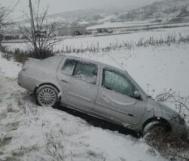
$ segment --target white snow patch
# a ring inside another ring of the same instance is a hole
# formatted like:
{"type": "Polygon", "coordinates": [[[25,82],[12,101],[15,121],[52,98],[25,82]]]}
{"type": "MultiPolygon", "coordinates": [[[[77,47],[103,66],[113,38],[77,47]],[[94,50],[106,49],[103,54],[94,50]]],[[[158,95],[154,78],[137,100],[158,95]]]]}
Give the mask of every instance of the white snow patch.
{"type": "Polygon", "coordinates": [[[17,78],[18,74],[18,73],[21,69],[22,65],[19,63],[15,62],[11,60],[9,61],[2,57],[0,52],[0,74],[2,74],[7,77],[13,78],[17,78]]]}

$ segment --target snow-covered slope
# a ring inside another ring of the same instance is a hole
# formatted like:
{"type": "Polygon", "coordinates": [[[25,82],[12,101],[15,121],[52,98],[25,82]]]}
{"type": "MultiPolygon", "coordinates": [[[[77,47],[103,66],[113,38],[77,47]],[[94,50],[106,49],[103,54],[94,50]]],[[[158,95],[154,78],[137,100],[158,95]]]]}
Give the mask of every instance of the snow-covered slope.
{"type": "Polygon", "coordinates": [[[36,106],[35,102],[30,95],[17,85],[16,80],[16,75],[19,70],[12,70],[18,67],[16,63],[8,61],[0,57],[0,69],[4,72],[0,72],[0,160],[5,161],[94,161],[92,160],[104,161],[166,161],[155,151],[145,143],[143,139],[138,139],[121,134],[120,133],[91,126],[87,122],[80,118],[71,115],[65,112],[50,108],[36,106]]]}
{"type": "Polygon", "coordinates": [[[69,12],[60,13],[49,16],[49,19],[55,20],[59,20],[63,22],[77,22],[84,21],[88,23],[88,24],[92,24],[108,22],[113,22],[117,21],[121,22],[126,21],[148,20],[160,22],[171,22],[175,23],[180,22],[189,22],[189,1],[187,0],[161,0],[142,7],[136,9],[132,9],[129,11],[122,8],[110,9],[99,9],[81,10],[69,12]]]}
{"type": "Polygon", "coordinates": [[[0,75],[4,75],[2,76],[12,78],[14,79],[17,78],[18,73],[21,69],[21,66],[23,66],[19,63],[17,63],[13,61],[12,60],[8,61],[5,59],[1,57],[1,51],[0,54],[0,75]]]}
{"type": "Polygon", "coordinates": [[[61,13],[49,16],[49,19],[55,20],[58,19],[63,21],[61,22],[77,22],[84,21],[88,24],[97,24],[107,22],[117,22],[115,21],[123,22],[143,20],[148,20],[158,22],[168,22],[172,23],[189,22],[189,1],[187,0],[161,0],[139,8],[130,10],[124,10],[123,8],[117,9],[119,8],[113,9],[107,9],[101,10],[103,9],[80,10],[78,11],[61,13]]]}
{"type": "MultiPolygon", "coordinates": [[[[146,144],[143,139],[138,139],[115,132],[110,130],[94,127],[82,119],[71,115],[65,112],[50,108],[36,106],[35,102],[31,96],[23,89],[18,86],[16,82],[17,75],[21,65],[12,61],[8,61],[0,56],[0,160],[15,161],[52,161],[94,161],[92,160],[106,161],[166,161],[159,154],[146,144]]],[[[179,107],[176,101],[178,96],[179,100],[188,106],[189,104],[188,98],[189,94],[188,82],[189,56],[188,54],[189,44],[180,44],[168,46],[148,47],[134,48],[130,50],[122,49],[108,52],[76,54],[79,56],[97,60],[114,65],[126,69],[131,75],[142,87],[148,93],[154,96],[166,92],[175,92],[175,99],[169,101],[170,107],[179,107]]],[[[175,110],[180,110],[184,115],[189,126],[189,112],[184,107],[175,110]]],[[[120,41],[120,36],[116,38],[120,41]]],[[[188,150],[184,152],[188,155],[188,150]]]]}

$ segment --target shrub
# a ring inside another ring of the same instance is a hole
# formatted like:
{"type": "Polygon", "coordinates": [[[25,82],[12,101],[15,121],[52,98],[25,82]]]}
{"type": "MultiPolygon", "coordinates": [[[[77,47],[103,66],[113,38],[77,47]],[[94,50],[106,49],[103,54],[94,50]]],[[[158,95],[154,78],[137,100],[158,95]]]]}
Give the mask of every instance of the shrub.
{"type": "Polygon", "coordinates": [[[54,54],[53,50],[49,49],[40,49],[37,53],[34,51],[30,51],[29,56],[33,58],[42,59],[48,58],[49,57],[54,56],[54,54]]]}
{"type": "Polygon", "coordinates": [[[23,63],[30,57],[40,59],[44,59],[49,57],[54,56],[54,52],[53,51],[48,49],[44,49],[40,51],[38,52],[40,53],[35,53],[35,52],[31,50],[27,51],[25,51],[18,49],[18,48],[13,51],[9,50],[5,47],[1,46],[0,51],[1,49],[2,55],[2,56],[8,60],[12,59],[11,58],[15,60],[17,62],[23,63]]]}
{"type": "Polygon", "coordinates": [[[15,49],[15,50],[12,54],[13,57],[16,62],[24,63],[28,58],[29,57],[27,53],[22,51],[19,49],[15,49]]]}

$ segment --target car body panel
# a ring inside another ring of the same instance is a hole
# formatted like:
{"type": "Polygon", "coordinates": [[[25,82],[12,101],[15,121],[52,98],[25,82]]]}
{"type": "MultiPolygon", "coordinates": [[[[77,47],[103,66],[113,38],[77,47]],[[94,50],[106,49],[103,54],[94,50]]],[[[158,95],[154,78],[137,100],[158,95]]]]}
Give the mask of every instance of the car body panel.
{"type": "Polygon", "coordinates": [[[134,128],[136,127],[144,112],[145,108],[143,102],[121,94],[115,92],[104,88],[100,88],[97,98],[96,105],[94,110],[98,113],[101,113],[102,115],[106,115],[112,119],[113,121],[116,120],[121,124],[126,127],[130,128],[134,128]]]}
{"type": "Polygon", "coordinates": [[[81,110],[86,111],[91,111],[94,106],[95,100],[96,100],[97,92],[98,90],[97,85],[87,83],[83,81],[77,79],[71,78],[66,96],[66,100],[67,104],[68,104],[77,108],[78,106],[81,110]]]}

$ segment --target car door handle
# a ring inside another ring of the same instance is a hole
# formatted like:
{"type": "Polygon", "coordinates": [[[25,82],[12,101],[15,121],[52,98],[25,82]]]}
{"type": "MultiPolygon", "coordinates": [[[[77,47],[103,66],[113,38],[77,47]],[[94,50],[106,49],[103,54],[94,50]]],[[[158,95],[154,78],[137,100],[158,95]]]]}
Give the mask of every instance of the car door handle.
{"type": "Polygon", "coordinates": [[[63,79],[61,81],[65,83],[68,83],[68,81],[63,79]]]}
{"type": "Polygon", "coordinates": [[[134,117],[134,115],[129,113],[128,116],[133,117],[134,117]]]}

